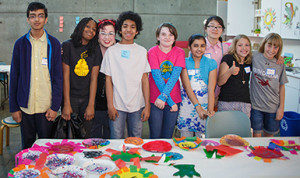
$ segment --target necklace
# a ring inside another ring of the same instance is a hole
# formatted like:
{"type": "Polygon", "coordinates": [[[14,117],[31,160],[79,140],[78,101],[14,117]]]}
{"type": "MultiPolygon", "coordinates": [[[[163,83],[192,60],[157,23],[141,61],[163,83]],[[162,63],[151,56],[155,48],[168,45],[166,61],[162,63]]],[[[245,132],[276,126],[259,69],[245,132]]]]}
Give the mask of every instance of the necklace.
{"type": "Polygon", "coordinates": [[[240,64],[239,63],[240,67],[240,71],[243,85],[244,83],[245,85],[245,75],[244,66],[244,62],[242,65],[240,64]]]}

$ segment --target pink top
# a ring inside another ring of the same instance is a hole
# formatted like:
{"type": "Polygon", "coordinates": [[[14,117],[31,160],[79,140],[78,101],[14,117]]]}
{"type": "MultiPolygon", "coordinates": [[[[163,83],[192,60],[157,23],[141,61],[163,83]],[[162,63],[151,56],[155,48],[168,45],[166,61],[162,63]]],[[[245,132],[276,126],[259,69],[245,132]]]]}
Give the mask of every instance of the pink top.
{"type": "MultiPolygon", "coordinates": [[[[217,68],[217,72],[219,75],[219,68],[222,57],[228,53],[228,48],[229,48],[227,44],[223,43],[222,42],[223,50],[223,55],[222,52],[221,42],[219,40],[214,46],[210,44],[206,36],[206,47],[205,56],[209,58],[214,59],[217,63],[218,67],[217,68]]],[[[215,92],[215,96],[218,96],[220,92],[220,88],[217,84],[215,92]]]]}
{"type": "MultiPolygon", "coordinates": [[[[163,78],[166,84],[171,75],[171,72],[175,66],[185,68],[185,54],[184,50],[178,47],[173,47],[171,51],[167,53],[167,54],[161,51],[158,46],[153,46],[148,52],[148,59],[151,69],[160,69],[163,78]]],[[[155,101],[161,93],[157,87],[153,78],[152,74],[150,73],[149,77],[150,91],[150,102],[154,104],[155,101]]],[[[180,84],[178,80],[170,94],[171,97],[174,102],[177,103],[181,102],[180,84]]]]}

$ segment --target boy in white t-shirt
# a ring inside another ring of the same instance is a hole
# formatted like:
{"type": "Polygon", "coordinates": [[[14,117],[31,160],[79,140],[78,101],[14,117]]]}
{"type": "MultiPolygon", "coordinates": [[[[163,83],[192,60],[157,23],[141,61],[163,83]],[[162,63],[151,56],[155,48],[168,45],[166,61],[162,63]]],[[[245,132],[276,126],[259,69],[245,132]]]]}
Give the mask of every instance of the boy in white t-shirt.
{"type": "Polygon", "coordinates": [[[100,71],[106,75],[106,89],[108,112],[110,120],[111,138],[116,139],[124,138],[124,133],[125,123],[127,119],[127,129],[129,137],[142,137],[142,130],[143,122],[148,120],[150,113],[150,95],[148,74],[151,70],[147,58],[147,50],[143,47],[135,43],[134,40],[142,29],[142,22],[141,18],[138,14],[131,11],[120,13],[116,23],[116,29],[122,40],[108,49],[105,54],[103,60],[100,71]]]}

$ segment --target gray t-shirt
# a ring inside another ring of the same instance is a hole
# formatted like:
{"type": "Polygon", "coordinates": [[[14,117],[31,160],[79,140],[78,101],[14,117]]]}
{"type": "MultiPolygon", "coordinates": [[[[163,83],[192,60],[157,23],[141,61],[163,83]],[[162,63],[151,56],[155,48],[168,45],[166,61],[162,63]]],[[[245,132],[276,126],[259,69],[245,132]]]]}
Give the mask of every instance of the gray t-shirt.
{"type": "Polygon", "coordinates": [[[275,58],[271,60],[264,57],[262,53],[255,52],[253,53],[252,66],[252,72],[250,86],[250,96],[252,108],[261,111],[271,113],[276,113],[280,103],[280,96],[279,89],[280,85],[283,85],[288,82],[285,69],[284,64],[276,64],[277,60],[275,58]]]}

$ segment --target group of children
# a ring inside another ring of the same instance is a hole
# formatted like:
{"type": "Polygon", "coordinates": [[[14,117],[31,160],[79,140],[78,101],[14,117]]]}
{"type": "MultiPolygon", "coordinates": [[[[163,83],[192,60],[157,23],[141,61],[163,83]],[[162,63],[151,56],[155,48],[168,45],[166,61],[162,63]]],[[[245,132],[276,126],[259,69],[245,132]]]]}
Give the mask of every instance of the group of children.
{"type": "Polygon", "coordinates": [[[278,60],[282,50],[282,40],[278,34],[271,33],[265,37],[258,52],[252,55],[250,39],[244,35],[239,35],[233,39],[233,44],[229,47],[222,42],[221,36],[225,28],[223,21],[219,16],[213,16],[207,19],[205,26],[206,37],[200,34],[193,34],[188,40],[189,57],[185,58],[184,50],[174,45],[178,36],[175,26],[170,23],[163,23],[157,27],[156,33],[157,45],[148,50],[134,42],[142,30],[142,20],[140,15],[131,11],[120,13],[117,21],[108,19],[100,20],[98,23],[91,18],[84,18],[79,22],[71,36],[71,39],[62,43],[63,95],[62,118],[70,121],[71,113],[76,113],[84,119],[84,126],[87,132],[87,137],[123,138],[126,123],[129,137],[142,137],[143,122],[149,120],[150,138],[171,138],[176,124],[182,136],[191,137],[195,135],[199,137],[205,132],[205,119],[214,115],[216,102],[219,110],[240,110],[250,117],[255,136],[260,136],[263,130],[267,136],[271,136],[279,131],[279,120],[283,117],[284,99],[284,85],[287,81],[284,65],[278,60]],[[120,42],[115,39],[116,32],[121,38],[120,42]],[[249,86],[250,74],[251,81],[249,86]]]}

